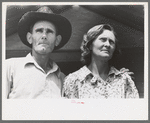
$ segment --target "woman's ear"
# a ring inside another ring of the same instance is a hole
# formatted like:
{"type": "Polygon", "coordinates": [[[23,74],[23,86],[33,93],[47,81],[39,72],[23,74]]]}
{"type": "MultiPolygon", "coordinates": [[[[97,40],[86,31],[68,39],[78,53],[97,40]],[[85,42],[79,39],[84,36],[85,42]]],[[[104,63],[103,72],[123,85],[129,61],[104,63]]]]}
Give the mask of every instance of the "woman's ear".
{"type": "Polygon", "coordinates": [[[60,43],[62,39],[62,36],[60,35],[59,34],[56,38],[55,46],[58,46],[60,43]]]}
{"type": "Polygon", "coordinates": [[[32,35],[29,31],[26,36],[27,40],[29,43],[30,44],[32,44],[32,35]]]}

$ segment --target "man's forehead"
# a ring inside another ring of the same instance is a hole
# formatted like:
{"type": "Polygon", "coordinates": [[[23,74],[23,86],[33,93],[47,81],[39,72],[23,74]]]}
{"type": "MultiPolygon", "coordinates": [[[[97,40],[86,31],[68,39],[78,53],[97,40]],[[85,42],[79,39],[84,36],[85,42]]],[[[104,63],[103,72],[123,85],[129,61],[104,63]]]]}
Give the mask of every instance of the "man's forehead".
{"type": "Polygon", "coordinates": [[[39,26],[43,27],[45,25],[51,26],[55,27],[55,26],[52,22],[44,20],[42,21],[38,21],[33,25],[35,26],[39,26]]]}
{"type": "Polygon", "coordinates": [[[44,21],[38,21],[34,24],[33,28],[35,29],[39,28],[38,29],[40,28],[43,29],[47,28],[45,29],[56,29],[56,26],[51,22],[43,20],[44,21]]]}

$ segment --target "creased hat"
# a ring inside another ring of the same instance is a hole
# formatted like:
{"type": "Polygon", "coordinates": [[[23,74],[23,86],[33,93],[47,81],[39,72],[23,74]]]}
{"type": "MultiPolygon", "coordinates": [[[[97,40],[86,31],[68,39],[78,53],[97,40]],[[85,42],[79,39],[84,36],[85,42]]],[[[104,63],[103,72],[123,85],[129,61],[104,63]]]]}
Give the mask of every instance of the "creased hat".
{"type": "Polygon", "coordinates": [[[57,28],[58,32],[58,34],[62,36],[62,39],[60,43],[54,50],[58,49],[64,46],[69,40],[71,36],[72,31],[71,22],[70,24],[69,20],[62,16],[58,14],[53,13],[51,9],[47,7],[46,8],[45,6],[40,8],[36,11],[30,11],[24,14],[20,20],[18,24],[18,34],[20,38],[23,43],[31,48],[32,48],[32,44],[29,44],[26,37],[27,32],[31,31],[30,30],[31,25],[35,24],[37,21],[44,20],[52,22],[57,28]]]}

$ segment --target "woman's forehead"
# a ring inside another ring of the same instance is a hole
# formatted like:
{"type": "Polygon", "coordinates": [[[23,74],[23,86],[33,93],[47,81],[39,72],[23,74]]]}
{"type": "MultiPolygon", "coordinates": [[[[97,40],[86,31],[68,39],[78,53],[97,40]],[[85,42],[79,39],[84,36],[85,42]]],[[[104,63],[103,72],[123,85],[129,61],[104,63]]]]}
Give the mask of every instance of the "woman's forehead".
{"type": "Polygon", "coordinates": [[[98,37],[98,38],[103,37],[109,38],[108,37],[113,40],[115,40],[115,36],[113,31],[108,30],[104,30],[98,37]]]}

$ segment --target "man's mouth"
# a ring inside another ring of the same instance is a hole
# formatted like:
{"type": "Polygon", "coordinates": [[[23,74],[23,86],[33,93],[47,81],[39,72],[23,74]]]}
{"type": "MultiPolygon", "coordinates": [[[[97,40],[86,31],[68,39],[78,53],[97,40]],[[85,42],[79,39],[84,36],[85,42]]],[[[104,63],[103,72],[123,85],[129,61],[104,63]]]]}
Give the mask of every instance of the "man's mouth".
{"type": "Polygon", "coordinates": [[[46,43],[39,43],[39,45],[49,45],[46,43]]]}

